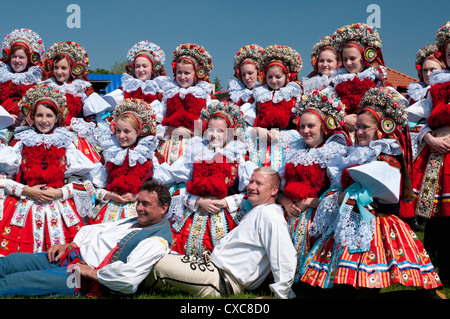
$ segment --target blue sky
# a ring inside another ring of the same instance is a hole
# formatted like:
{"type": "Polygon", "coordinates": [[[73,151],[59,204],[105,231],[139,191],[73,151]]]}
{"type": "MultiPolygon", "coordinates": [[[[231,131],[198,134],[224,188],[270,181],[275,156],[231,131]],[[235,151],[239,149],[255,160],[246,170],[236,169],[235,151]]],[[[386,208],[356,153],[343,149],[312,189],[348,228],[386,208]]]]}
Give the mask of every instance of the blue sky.
{"type": "Polygon", "coordinates": [[[16,28],[30,28],[42,37],[47,50],[53,43],[68,40],[80,43],[88,52],[92,69],[99,68],[110,69],[115,62],[125,60],[127,51],[138,41],[147,40],[158,44],[166,54],[165,70],[172,76],[170,64],[173,51],[178,44],[190,42],[202,45],[211,53],[214,66],[211,78],[218,76],[224,86],[233,75],[232,65],[235,53],[243,46],[254,43],[262,46],[281,44],[290,46],[299,52],[305,64],[299,77],[305,76],[311,71],[310,54],[313,46],[322,36],[331,35],[338,27],[357,22],[365,22],[373,12],[367,12],[367,7],[371,4],[379,5],[381,27],[377,29],[381,36],[383,53],[386,65],[408,75],[416,77],[414,61],[417,50],[423,46],[433,42],[436,31],[446,22],[450,20],[450,5],[448,0],[428,1],[418,0],[400,1],[371,0],[367,1],[349,0],[318,1],[290,0],[173,0],[169,1],[107,0],[94,1],[76,0],[22,1],[2,1],[2,18],[0,22],[0,38],[16,28]],[[80,28],[69,28],[66,21],[72,12],[66,12],[69,4],[77,4],[80,8],[80,28]]]}

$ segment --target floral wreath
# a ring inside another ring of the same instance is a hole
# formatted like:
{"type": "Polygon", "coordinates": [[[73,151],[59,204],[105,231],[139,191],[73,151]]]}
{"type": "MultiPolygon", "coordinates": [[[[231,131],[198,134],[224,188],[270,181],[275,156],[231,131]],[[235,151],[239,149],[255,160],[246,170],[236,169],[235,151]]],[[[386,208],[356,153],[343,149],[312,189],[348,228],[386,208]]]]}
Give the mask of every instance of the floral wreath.
{"type": "Polygon", "coordinates": [[[53,87],[43,85],[39,85],[35,87],[28,89],[25,95],[24,95],[19,103],[19,106],[27,119],[28,123],[34,123],[33,119],[31,118],[34,113],[37,106],[43,103],[46,103],[54,106],[57,111],[58,115],[58,124],[64,123],[64,119],[65,120],[69,112],[69,108],[67,104],[65,95],[57,89],[53,87]]]}
{"type": "Polygon", "coordinates": [[[17,44],[24,46],[30,51],[29,58],[30,63],[34,65],[39,64],[45,53],[45,47],[43,41],[40,36],[36,33],[29,29],[21,28],[23,29],[16,29],[7,35],[4,39],[2,46],[2,61],[7,62],[10,58],[10,48],[17,44]]]}
{"type": "Polygon", "coordinates": [[[243,63],[250,63],[256,66],[259,72],[261,69],[260,58],[264,51],[264,48],[260,46],[255,44],[250,44],[252,45],[247,45],[241,48],[236,54],[234,58],[234,64],[235,76],[241,80],[240,68],[243,63]]]}
{"type": "MultiPolygon", "coordinates": [[[[337,53],[335,48],[334,45],[334,41],[333,37],[329,36],[325,36],[318,42],[314,45],[311,54],[311,64],[316,71],[317,69],[317,63],[320,53],[324,50],[329,49],[333,50],[333,52],[337,53]]],[[[339,56],[338,54],[335,55],[339,56]]]]}
{"type": "Polygon", "coordinates": [[[163,65],[165,61],[165,54],[163,50],[157,45],[151,42],[145,40],[137,43],[128,51],[127,56],[127,60],[128,64],[125,68],[128,74],[133,75],[135,66],[134,63],[135,59],[139,56],[143,56],[149,59],[152,65],[152,73],[156,76],[159,74],[165,74],[163,65]]]}
{"type": "Polygon", "coordinates": [[[334,41],[335,49],[342,54],[342,51],[345,46],[350,45],[356,47],[361,53],[363,57],[363,63],[366,65],[370,65],[377,62],[380,65],[384,65],[384,61],[381,50],[381,40],[378,32],[366,24],[362,23],[354,23],[356,24],[347,25],[336,30],[332,37],[334,41]]]}
{"type": "Polygon", "coordinates": [[[423,47],[417,52],[415,62],[415,66],[418,72],[418,75],[419,79],[423,80],[422,71],[422,66],[425,61],[425,60],[430,58],[439,63],[443,69],[445,69],[445,65],[442,61],[441,55],[442,57],[442,55],[435,44],[430,44],[423,47]]]}
{"type": "Polygon", "coordinates": [[[435,36],[436,45],[439,51],[441,51],[442,55],[442,59],[444,63],[446,63],[445,54],[445,48],[448,43],[449,43],[450,39],[450,21],[449,21],[443,25],[438,31],[435,36]]]}
{"type": "Polygon", "coordinates": [[[333,91],[328,91],[330,92],[315,90],[307,94],[303,94],[297,106],[293,108],[293,112],[298,118],[306,112],[311,112],[318,116],[328,130],[332,131],[339,127],[342,127],[346,107],[333,91]]]}
{"type": "Polygon", "coordinates": [[[289,81],[295,81],[303,66],[303,62],[301,57],[299,53],[293,49],[288,46],[280,45],[272,45],[265,48],[261,58],[260,64],[262,68],[264,73],[267,72],[268,67],[274,65],[278,65],[282,67],[288,75],[289,81]]]}
{"type": "Polygon", "coordinates": [[[396,130],[397,126],[406,127],[408,118],[406,110],[406,106],[404,100],[398,92],[388,87],[376,87],[368,90],[363,97],[360,103],[360,111],[367,110],[371,112],[380,122],[381,130],[386,134],[391,134],[396,130]]]}
{"type": "Polygon", "coordinates": [[[115,133],[116,124],[119,119],[124,116],[127,116],[134,120],[139,128],[138,131],[139,136],[155,135],[157,126],[156,121],[156,116],[150,105],[143,100],[139,99],[133,99],[127,98],[118,104],[112,113],[112,120],[110,126],[112,132],[115,133]]]}
{"type": "Polygon", "coordinates": [[[246,123],[242,112],[239,106],[233,103],[225,102],[221,102],[217,100],[211,100],[202,110],[200,115],[200,119],[205,126],[210,119],[214,116],[219,116],[225,120],[230,128],[234,129],[234,133],[239,139],[243,139],[245,133],[246,127],[246,123]]]}
{"type": "Polygon", "coordinates": [[[48,51],[43,62],[43,65],[45,72],[51,72],[53,69],[53,61],[56,56],[61,55],[65,57],[70,61],[72,66],[71,69],[72,74],[76,76],[80,75],[86,72],[89,65],[89,59],[86,50],[82,46],[77,43],[69,41],[66,41],[53,44],[48,51]]]}
{"type": "Polygon", "coordinates": [[[209,75],[211,74],[213,67],[211,56],[207,50],[203,47],[196,44],[188,43],[179,45],[175,50],[173,54],[172,65],[174,76],[176,72],[176,63],[183,59],[187,60],[193,64],[197,79],[205,81],[209,81],[209,75]]]}

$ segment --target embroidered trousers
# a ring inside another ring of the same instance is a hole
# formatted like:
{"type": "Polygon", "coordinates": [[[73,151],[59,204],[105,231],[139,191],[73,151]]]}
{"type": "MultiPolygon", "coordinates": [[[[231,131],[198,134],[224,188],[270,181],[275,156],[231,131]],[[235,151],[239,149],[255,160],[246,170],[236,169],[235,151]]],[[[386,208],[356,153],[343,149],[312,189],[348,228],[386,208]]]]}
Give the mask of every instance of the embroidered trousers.
{"type": "Polygon", "coordinates": [[[243,291],[241,285],[230,275],[220,271],[209,259],[207,255],[200,256],[190,255],[192,256],[168,254],[159,260],[145,280],[144,285],[147,288],[159,288],[165,285],[169,285],[190,294],[202,297],[220,297],[231,293],[236,294],[243,291]]]}

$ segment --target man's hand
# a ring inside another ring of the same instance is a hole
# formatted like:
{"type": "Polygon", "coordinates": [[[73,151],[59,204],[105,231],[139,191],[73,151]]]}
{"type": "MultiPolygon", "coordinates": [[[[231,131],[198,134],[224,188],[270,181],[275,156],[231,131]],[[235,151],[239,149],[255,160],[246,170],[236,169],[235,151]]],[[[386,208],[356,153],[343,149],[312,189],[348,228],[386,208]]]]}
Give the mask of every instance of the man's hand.
{"type": "Polygon", "coordinates": [[[64,254],[69,246],[75,246],[76,248],[76,244],[72,243],[67,243],[69,244],[55,245],[51,246],[47,251],[47,257],[50,263],[51,262],[56,262],[60,260],[60,259],[64,254]]]}

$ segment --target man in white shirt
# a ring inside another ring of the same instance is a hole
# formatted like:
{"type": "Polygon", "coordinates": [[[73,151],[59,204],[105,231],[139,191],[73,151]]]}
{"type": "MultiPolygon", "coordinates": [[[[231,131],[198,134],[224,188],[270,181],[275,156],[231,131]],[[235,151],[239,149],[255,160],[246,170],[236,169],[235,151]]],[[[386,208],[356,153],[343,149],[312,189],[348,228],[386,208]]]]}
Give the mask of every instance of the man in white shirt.
{"type": "Polygon", "coordinates": [[[275,201],[280,185],[280,177],[276,171],[270,168],[257,168],[253,173],[247,188],[247,198],[253,207],[244,217],[238,226],[225,236],[214,249],[211,255],[195,256],[189,256],[169,254],[162,258],[155,266],[145,281],[145,288],[156,288],[168,284],[186,292],[201,296],[220,297],[239,293],[247,289],[252,290],[258,288],[272,271],[274,282],[269,286],[275,297],[284,299],[296,297],[291,288],[293,283],[297,263],[296,252],[289,235],[282,208],[275,201]]]}
{"type": "Polygon", "coordinates": [[[67,295],[73,295],[79,293],[87,293],[97,296],[106,291],[113,293],[126,294],[131,294],[137,291],[139,285],[147,276],[156,262],[171,250],[172,242],[172,236],[170,224],[165,216],[171,202],[171,197],[167,187],[149,180],[142,185],[138,194],[136,208],[137,216],[115,222],[92,225],[82,227],[75,237],[73,243],[51,246],[47,252],[31,254],[21,253],[13,253],[0,259],[0,296],[67,295]]]}

